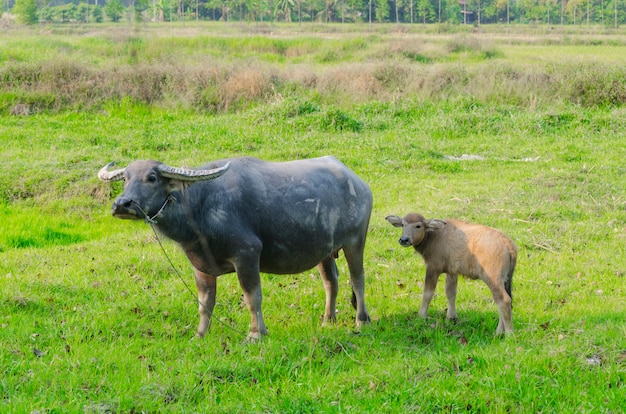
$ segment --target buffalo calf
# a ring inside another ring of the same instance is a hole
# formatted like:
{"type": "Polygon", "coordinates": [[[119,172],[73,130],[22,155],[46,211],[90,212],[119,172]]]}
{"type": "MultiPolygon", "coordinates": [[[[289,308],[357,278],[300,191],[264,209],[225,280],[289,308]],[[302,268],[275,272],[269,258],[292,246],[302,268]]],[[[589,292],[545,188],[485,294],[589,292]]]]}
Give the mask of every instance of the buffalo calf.
{"type": "Polygon", "coordinates": [[[446,272],[446,295],[448,303],[447,319],[456,319],[457,315],[455,306],[458,276],[460,274],[470,278],[483,280],[490,289],[499,311],[499,321],[495,335],[512,332],[512,278],[516,264],[517,248],[511,239],[499,230],[482,225],[451,219],[444,220],[434,219],[429,220],[416,213],[410,213],[403,218],[393,215],[385,217],[393,226],[402,228],[402,235],[398,242],[405,247],[412,246],[424,259],[426,266],[426,274],[422,302],[419,312],[420,316],[426,317],[429,305],[434,293],[439,275],[446,272]]]}

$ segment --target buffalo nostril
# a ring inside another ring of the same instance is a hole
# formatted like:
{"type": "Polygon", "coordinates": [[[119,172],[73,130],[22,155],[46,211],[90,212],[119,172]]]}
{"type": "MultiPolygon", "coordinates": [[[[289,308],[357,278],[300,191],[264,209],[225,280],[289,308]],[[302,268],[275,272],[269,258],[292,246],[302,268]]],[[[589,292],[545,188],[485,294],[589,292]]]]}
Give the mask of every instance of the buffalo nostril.
{"type": "Polygon", "coordinates": [[[129,214],[134,216],[137,215],[134,206],[135,204],[131,198],[125,197],[121,197],[116,199],[113,204],[111,209],[113,215],[120,216],[127,215],[129,214]]]}
{"type": "Polygon", "coordinates": [[[411,244],[409,238],[407,237],[401,237],[399,240],[399,244],[406,246],[411,244]]]}
{"type": "Polygon", "coordinates": [[[113,206],[117,208],[129,208],[133,203],[131,199],[127,198],[119,198],[115,200],[113,206]]]}

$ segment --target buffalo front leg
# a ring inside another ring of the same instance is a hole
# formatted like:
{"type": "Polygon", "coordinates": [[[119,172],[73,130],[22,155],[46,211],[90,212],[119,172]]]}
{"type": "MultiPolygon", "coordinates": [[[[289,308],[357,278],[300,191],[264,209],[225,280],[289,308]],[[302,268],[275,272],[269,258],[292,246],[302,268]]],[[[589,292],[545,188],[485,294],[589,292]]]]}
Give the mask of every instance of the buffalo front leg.
{"type": "Polygon", "coordinates": [[[211,323],[211,319],[216,299],[216,284],[217,278],[202,272],[196,269],[194,269],[195,280],[198,292],[198,297],[200,321],[197,332],[197,337],[204,337],[211,323]]]}
{"type": "Polygon", "coordinates": [[[250,330],[248,336],[248,340],[254,341],[259,339],[268,334],[264,321],[262,313],[262,293],[260,279],[260,271],[258,267],[238,266],[236,270],[246,305],[251,315],[251,319],[250,330]]]}
{"type": "Polygon", "coordinates": [[[451,320],[455,320],[458,318],[456,310],[456,299],[457,293],[458,275],[446,274],[446,281],[445,290],[448,304],[447,315],[447,319],[451,320]]]}
{"type": "Polygon", "coordinates": [[[427,318],[429,305],[434,295],[439,275],[436,271],[429,267],[427,267],[426,272],[422,302],[420,307],[419,314],[422,318],[427,318]]]}
{"type": "Polygon", "coordinates": [[[318,265],[318,269],[323,280],[326,295],[325,312],[323,319],[323,323],[334,322],[336,319],[336,299],[338,292],[338,272],[335,260],[332,256],[329,256],[318,265]]]}
{"type": "Polygon", "coordinates": [[[363,261],[364,238],[361,242],[354,246],[344,246],[343,250],[349,267],[350,277],[353,292],[352,299],[352,304],[356,309],[356,324],[358,328],[371,322],[365,303],[365,279],[363,261]]]}

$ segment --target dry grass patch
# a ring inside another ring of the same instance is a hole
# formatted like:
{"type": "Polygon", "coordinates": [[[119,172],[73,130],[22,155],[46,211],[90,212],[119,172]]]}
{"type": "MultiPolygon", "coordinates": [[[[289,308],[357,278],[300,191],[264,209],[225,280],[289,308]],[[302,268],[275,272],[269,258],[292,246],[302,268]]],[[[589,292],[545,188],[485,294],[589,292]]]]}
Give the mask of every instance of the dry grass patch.
{"type": "Polygon", "coordinates": [[[317,90],[324,95],[332,95],[358,101],[364,98],[370,98],[375,97],[381,99],[385,98],[386,92],[382,84],[374,75],[375,65],[367,64],[350,64],[330,69],[321,75],[317,86],[317,90]]]}
{"type": "MultiPolygon", "coordinates": [[[[521,47],[511,43],[516,37],[481,33],[470,35],[420,35],[412,31],[393,34],[387,37],[373,33],[326,39],[324,35],[313,37],[287,38],[284,32],[278,38],[240,35],[232,37],[190,37],[184,29],[169,37],[146,37],[147,31],[117,34],[105,32],[75,39],[49,34],[45,39],[19,36],[0,41],[12,53],[0,70],[0,111],[6,114],[25,115],[42,112],[98,108],[110,102],[125,99],[172,109],[182,108],[207,113],[232,112],[272,102],[278,96],[289,97],[303,93],[321,102],[339,103],[347,107],[361,104],[365,98],[383,101],[420,98],[440,100],[450,98],[467,98],[487,104],[492,100],[500,104],[534,107],[553,104],[555,99],[584,106],[619,105],[626,103],[626,70],[611,59],[605,64],[574,60],[572,46],[554,46],[554,53],[543,52],[529,64],[527,58],[519,59],[521,47]]],[[[613,50],[613,46],[594,45],[594,56],[603,56],[613,50]]],[[[587,47],[576,51],[578,55],[586,56],[587,47]]]]}
{"type": "Polygon", "coordinates": [[[254,68],[243,68],[228,76],[220,89],[220,94],[223,100],[224,109],[228,110],[230,106],[238,102],[259,100],[266,96],[271,89],[271,84],[261,70],[254,68]]]}
{"type": "Polygon", "coordinates": [[[288,70],[283,71],[282,75],[288,83],[299,85],[306,89],[313,89],[317,86],[319,79],[319,75],[315,71],[310,65],[302,64],[304,65],[296,65],[292,67],[288,70]]]}
{"type": "Polygon", "coordinates": [[[446,53],[443,46],[441,44],[423,40],[419,41],[412,38],[405,38],[392,41],[388,44],[388,48],[384,51],[385,55],[396,56],[400,56],[415,62],[424,63],[428,63],[435,61],[444,57],[446,53]]]}

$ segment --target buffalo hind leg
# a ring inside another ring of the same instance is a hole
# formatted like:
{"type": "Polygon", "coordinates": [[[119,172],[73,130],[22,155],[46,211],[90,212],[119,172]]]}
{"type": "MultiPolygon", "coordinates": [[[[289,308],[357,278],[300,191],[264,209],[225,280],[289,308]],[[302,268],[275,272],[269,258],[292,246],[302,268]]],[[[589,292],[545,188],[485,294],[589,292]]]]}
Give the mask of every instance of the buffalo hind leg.
{"type": "Polygon", "coordinates": [[[197,337],[204,337],[211,324],[211,319],[216,299],[216,286],[217,278],[202,272],[194,268],[194,273],[198,294],[198,299],[200,320],[197,332],[197,337]]]}
{"type": "Polygon", "coordinates": [[[343,250],[349,268],[351,285],[353,290],[352,301],[353,307],[356,302],[356,324],[359,329],[363,325],[371,322],[365,303],[364,293],[365,289],[365,281],[363,261],[364,239],[363,237],[363,242],[356,246],[344,246],[343,250]]]}
{"type": "Polygon", "coordinates": [[[329,256],[320,263],[318,265],[318,269],[323,280],[326,296],[325,313],[323,319],[323,323],[334,322],[336,319],[336,301],[338,290],[338,271],[335,260],[332,256],[329,256]]]}

